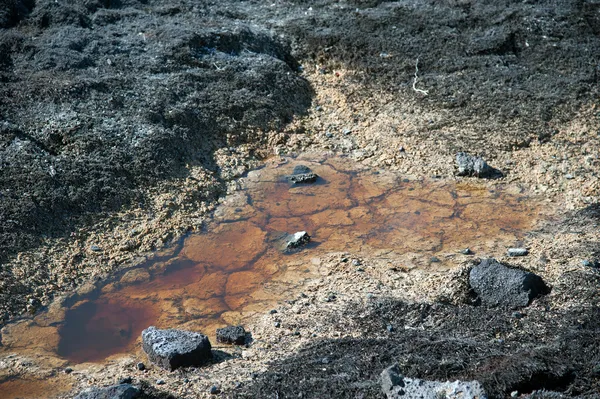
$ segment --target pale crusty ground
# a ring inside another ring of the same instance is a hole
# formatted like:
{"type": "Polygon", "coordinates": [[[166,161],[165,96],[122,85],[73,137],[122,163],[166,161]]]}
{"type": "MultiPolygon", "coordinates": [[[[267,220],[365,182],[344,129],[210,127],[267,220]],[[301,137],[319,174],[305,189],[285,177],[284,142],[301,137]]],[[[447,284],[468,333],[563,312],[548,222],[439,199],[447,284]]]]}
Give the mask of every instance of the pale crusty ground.
{"type": "MultiPolygon", "coordinates": [[[[61,372],[66,363],[46,363],[44,358],[0,353],[0,377],[43,378],[57,375],[64,389],[74,388],[58,397],[70,397],[85,386],[111,384],[124,375],[153,382],[162,379],[166,383],[156,388],[187,398],[210,397],[209,388],[218,384],[225,393],[233,391],[237,382],[248,383],[254,373],[265,371],[271,361],[294,352],[309,340],[352,336],[353,319],[361,310],[351,317],[345,313],[350,303],[362,303],[367,307],[372,298],[387,297],[416,301],[444,300],[459,304],[465,300],[464,272],[470,261],[468,257],[458,255],[452,260],[457,268],[450,272],[431,272],[420,270],[392,271],[385,254],[343,254],[335,253],[308,264],[320,276],[300,291],[289,296],[298,299],[292,304],[279,304],[276,315],[266,313],[245,325],[255,339],[250,348],[219,348],[233,355],[230,360],[194,371],[168,373],[155,367],[141,373],[134,366],[139,361],[148,362],[140,352],[99,365],[87,364],[75,366],[73,373],[66,375],[61,372]],[[350,260],[361,259],[364,272],[357,271],[350,260]],[[336,301],[323,301],[329,293],[336,293],[336,301]]],[[[354,72],[341,70],[331,74],[305,73],[316,92],[313,111],[308,117],[296,121],[284,132],[269,132],[269,146],[258,151],[263,157],[328,151],[348,154],[362,165],[375,169],[382,168],[419,177],[438,176],[443,179],[463,179],[454,177],[454,151],[446,146],[444,138],[434,134],[418,134],[432,121],[443,120],[444,114],[419,113],[419,94],[415,93],[411,100],[399,102],[391,95],[365,96],[348,79],[354,72]],[[351,129],[351,134],[343,134],[343,129],[351,129]]],[[[154,202],[149,209],[133,209],[99,218],[97,223],[77,231],[68,240],[51,240],[35,251],[20,254],[13,262],[25,279],[40,262],[52,264],[53,277],[40,284],[36,296],[47,306],[54,295],[67,294],[71,289],[87,290],[90,282],[137,263],[155,249],[160,249],[187,232],[199,229],[216,204],[211,202],[189,205],[196,198],[206,198],[214,177],[197,167],[186,180],[168,182],[153,190],[154,202]],[[100,253],[89,250],[93,244],[103,248],[100,253]]],[[[597,108],[591,105],[568,124],[554,127],[559,131],[548,143],[533,142],[528,146],[487,156],[487,161],[507,174],[502,180],[533,194],[542,195],[555,215],[550,223],[559,224],[568,213],[598,202],[600,187],[597,175],[600,170],[597,108]]],[[[542,229],[526,238],[525,246],[530,249],[530,256],[509,261],[537,273],[552,285],[567,271],[586,269],[581,264],[593,251],[583,243],[600,242],[599,230],[593,226],[581,226],[576,229],[542,229]]],[[[225,149],[217,156],[219,164],[232,177],[228,191],[236,191],[236,178],[261,162],[248,156],[252,147],[246,145],[233,152],[225,149]]],[[[465,135],[477,134],[472,126],[445,126],[446,134],[465,135]]],[[[552,300],[555,307],[577,306],[556,295],[552,300]]],[[[507,260],[503,254],[494,254],[500,261],[507,260]]],[[[480,182],[491,186],[498,182],[480,182]]]]}

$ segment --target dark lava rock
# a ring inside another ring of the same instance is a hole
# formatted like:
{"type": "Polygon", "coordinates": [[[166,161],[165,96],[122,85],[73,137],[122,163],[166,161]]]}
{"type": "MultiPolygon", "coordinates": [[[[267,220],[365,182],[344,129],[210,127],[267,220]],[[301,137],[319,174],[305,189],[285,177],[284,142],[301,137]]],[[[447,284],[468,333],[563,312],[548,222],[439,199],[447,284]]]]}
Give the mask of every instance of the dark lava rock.
{"type": "Polygon", "coordinates": [[[138,364],[137,362],[137,369],[141,371],[144,371],[146,368],[144,363],[143,362],[139,362],[138,364]]]}
{"type": "Polygon", "coordinates": [[[241,326],[229,326],[224,328],[220,328],[216,330],[216,336],[217,342],[221,343],[243,345],[246,340],[246,333],[245,329],[241,326]]]}
{"type": "Polygon", "coordinates": [[[281,252],[286,253],[291,253],[295,252],[309,243],[311,238],[306,231],[301,231],[291,234],[283,233],[275,237],[276,245],[281,252]]]}
{"type": "Polygon", "coordinates": [[[294,169],[292,174],[287,176],[287,180],[291,183],[296,184],[307,184],[314,183],[318,177],[311,169],[304,165],[297,165],[294,169]]]}
{"type": "Polygon", "coordinates": [[[473,156],[463,152],[461,152],[456,155],[456,161],[458,169],[457,175],[462,176],[473,176],[481,178],[492,177],[500,173],[499,171],[491,167],[480,157],[473,156]]]}
{"type": "Polygon", "coordinates": [[[140,397],[141,391],[136,387],[129,384],[120,384],[106,387],[95,387],[89,388],[83,391],[76,396],[75,399],[134,399],[140,397]]]}
{"type": "Polygon", "coordinates": [[[202,334],[188,331],[169,329],[165,330],[161,330],[152,326],[142,331],[142,341],[143,349],[146,353],[151,361],[161,367],[172,371],[181,367],[196,366],[204,364],[212,358],[211,347],[208,337],[202,334]]]}
{"type": "Polygon", "coordinates": [[[408,378],[401,375],[396,364],[384,370],[381,375],[381,385],[384,393],[388,399],[410,399],[414,398],[427,399],[434,399],[454,397],[477,399],[487,399],[485,391],[479,382],[475,381],[462,381],[448,382],[430,381],[408,378]]]}
{"type": "Polygon", "coordinates": [[[523,307],[528,305],[535,298],[540,295],[547,294],[550,290],[538,275],[518,269],[508,267],[498,262],[494,259],[483,259],[481,263],[472,269],[469,276],[469,281],[470,285],[474,291],[481,300],[483,304],[491,306],[506,306],[512,308],[523,307]]]}
{"type": "Polygon", "coordinates": [[[290,250],[293,249],[299,248],[306,245],[310,242],[310,237],[305,230],[300,232],[297,232],[288,236],[286,242],[286,249],[290,250]]]}
{"type": "Polygon", "coordinates": [[[33,7],[35,3],[34,0],[4,0],[0,2],[0,29],[8,28],[17,25],[17,23],[27,15],[33,7]]]}

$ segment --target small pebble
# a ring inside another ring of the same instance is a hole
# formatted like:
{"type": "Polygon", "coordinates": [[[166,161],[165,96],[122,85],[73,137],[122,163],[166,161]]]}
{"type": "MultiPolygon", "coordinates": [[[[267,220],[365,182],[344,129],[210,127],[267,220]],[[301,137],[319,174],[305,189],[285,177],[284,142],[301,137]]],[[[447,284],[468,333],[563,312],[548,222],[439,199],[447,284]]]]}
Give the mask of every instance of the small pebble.
{"type": "Polygon", "coordinates": [[[324,364],[328,364],[330,363],[330,359],[327,357],[325,357],[321,359],[321,363],[324,364]]]}
{"type": "Polygon", "coordinates": [[[434,256],[430,258],[430,262],[434,263],[438,263],[442,261],[438,258],[434,256]]]}
{"type": "Polygon", "coordinates": [[[296,331],[292,334],[295,336],[300,336],[301,335],[300,331],[296,331]]]}
{"type": "Polygon", "coordinates": [[[513,312],[512,315],[515,319],[519,319],[523,318],[524,315],[522,313],[518,312],[513,312]]]}
{"type": "Polygon", "coordinates": [[[470,255],[474,253],[469,249],[471,248],[466,248],[462,250],[459,252],[465,255],[470,255]]]}
{"type": "Polygon", "coordinates": [[[271,311],[268,313],[272,314],[270,315],[275,314],[279,312],[275,309],[271,309],[273,310],[269,310],[271,311]]]}
{"type": "Polygon", "coordinates": [[[566,174],[565,177],[566,179],[570,180],[574,178],[574,176],[570,174],[566,174]]]}
{"type": "Polygon", "coordinates": [[[508,256],[525,256],[528,254],[528,250],[525,248],[509,248],[507,252],[508,256]]]}
{"type": "Polygon", "coordinates": [[[330,132],[328,130],[325,134],[326,137],[328,138],[332,138],[333,136],[334,135],[330,132]]]}
{"type": "Polygon", "coordinates": [[[161,379],[158,379],[156,382],[157,385],[164,385],[165,383],[165,381],[161,379]]]}
{"type": "Polygon", "coordinates": [[[99,246],[95,245],[91,245],[90,248],[91,251],[98,252],[102,250],[99,246]]]}
{"type": "Polygon", "coordinates": [[[137,362],[137,369],[141,371],[144,371],[146,368],[144,363],[143,362],[139,362],[138,364],[137,362]]]}
{"type": "Polygon", "coordinates": [[[345,135],[348,135],[352,133],[352,131],[351,130],[346,128],[346,129],[343,130],[343,134],[345,135]]]}
{"type": "Polygon", "coordinates": [[[387,331],[391,333],[392,331],[393,333],[394,329],[392,325],[390,324],[389,323],[386,327],[387,331]]]}
{"type": "Polygon", "coordinates": [[[399,147],[399,152],[403,152],[401,153],[405,152],[405,148],[402,146],[399,147]]]}
{"type": "Polygon", "coordinates": [[[361,262],[359,261],[361,260],[355,259],[352,260],[352,265],[355,266],[360,266],[361,262]]]}
{"type": "Polygon", "coordinates": [[[511,397],[517,397],[518,395],[518,391],[514,391],[510,393],[511,397]]]}
{"type": "Polygon", "coordinates": [[[316,106],[315,109],[317,111],[322,111],[323,110],[322,106],[316,106]]]}
{"type": "Polygon", "coordinates": [[[274,325],[274,327],[279,328],[281,326],[280,322],[275,322],[274,325]]]}
{"type": "Polygon", "coordinates": [[[64,369],[64,373],[67,374],[69,374],[74,370],[70,367],[68,367],[64,369]]]}
{"type": "Polygon", "coordinates": [[[358,272],[364,272],[364,269],[361,267],[359,267],[355,270],[358,272]]]}
{"type": "Polygon", "coordinates": [[[582,263],[581,264],[586,267],[594,267],[594,263],[588,260],[584,260],[580,262],[582,263]]]}
{"type": "Polygon", "coordinates": [[[220,388],[218,386],[214,385],[212,387],[211,385],[210,391],[209,391],[211,395],[216,395],[216,394],[220,393],[220,388]]]}

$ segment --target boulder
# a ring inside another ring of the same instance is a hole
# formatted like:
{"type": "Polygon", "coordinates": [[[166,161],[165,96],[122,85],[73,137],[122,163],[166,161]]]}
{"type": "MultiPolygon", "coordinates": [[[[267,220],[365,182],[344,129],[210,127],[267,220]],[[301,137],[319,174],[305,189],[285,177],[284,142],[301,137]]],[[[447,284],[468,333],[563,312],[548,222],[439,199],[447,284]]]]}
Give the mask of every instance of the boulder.
{"type": "Polygon", "coordinates": [[[294,169],[291,175],[286,176],[287,180],[291,183],[296,184],[308,184],[316,182],[318,175],[314,174],[311,169],[304,165],[297,165],[294,169]]]}
{"type": "Polygon", "coordinates": [[[483,304],[490,306],[503,306],[514,308],[527,306],[537,296],[549,293],[550,289],[546,285],[540,276],[533,273],[506,266],[498,262],[494,259],[484,259],[475,267],[470,271],[469,278],[469,284],[483,304]]]}
{"type": "Polygon", "coordinates": [[[246,338],[246,332],[243,326],[229,326],[224,328],[220,328],[216,330],[216,336],[217,342],[221,343],[242,345],[245,344],[246,338]]]}
{"type": "Polygon", "coordinates": [[[130,384],[121,384],[104,387],[94,387],[88,388],[78,394],[74,399],[134,399],[140,397],[141,391],[136,387],[130,384]]]}
{"type": "Polygon", "coordinates": [[[181,367],[198,366],[206,363],[212,358],[211,345],[207,336],[202,334],[193,332],[173,329],[162,330],[152,326],[142,331],[142,346],[150,361],[167,370],[174,370],[181,367]]]}
{"type": "Polygon", "coordinates": [[[401,375],[397,365],[393,365],[382,372],[381,377],[381,384],[383,392],[388,399],[411,399],[415,398],[424,399],[454,398],[469,399],[488,399],[485,391],[479,382],[475,381],[460,381],[448,382],[430,381],[413,378],[408,378],[401,375]]]}
{"type": "Polygon", "coordinates": [[[456,156],[456,161],[458,169],[457,176],[473,176],[482,178],[491,177],[500,173],[499,171],[489,166],[481,157],[473,156],[469,154],[463,152],[459,152],[456,156]]]}

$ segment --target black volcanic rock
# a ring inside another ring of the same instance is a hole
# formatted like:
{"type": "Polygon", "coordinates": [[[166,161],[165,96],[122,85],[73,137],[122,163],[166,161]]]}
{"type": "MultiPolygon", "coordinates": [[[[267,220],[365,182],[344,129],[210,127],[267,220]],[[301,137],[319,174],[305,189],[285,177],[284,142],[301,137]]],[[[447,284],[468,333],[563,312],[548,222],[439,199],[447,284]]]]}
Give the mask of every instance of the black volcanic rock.
{"type": "Polygon", "coordinates": [[[472,269],[469,276],[469,282],[471,287],[484,305],[493,306],[504,306],[512,308],[525,307],[537,296],[546,294],[551,291],[546,285],[540,276],[533,273],[509,267],[502,264],[491,258],[482,260],[481,263],[472,269]]]}
{"type": "Polygon", "coordinates": [[[140,389],[130,384],[120,384],[104,387],[94,387],[88,388],[78,394],[74,399],[132,399],[139,398],[141,394],[140,389]]]}
{"type": "Polygon", "coordinates": [[[243,345],[246,340],[246,332],[243,326],[229,326],[224,328],[220,328],[216,330],[216,334],[217,342],[231,344],[243,345]]]}
{"type": "Polygon", "coordinates": [[[161,330],[152,326],[142,331],[142,341],[143,349],[146,353],[152,362],[163,368],[171,371],[181,367],[198,366],[205,364],[212,358],[211,347],[208,337],[202,334],[193,332],[173,329],[161,330]]]}

